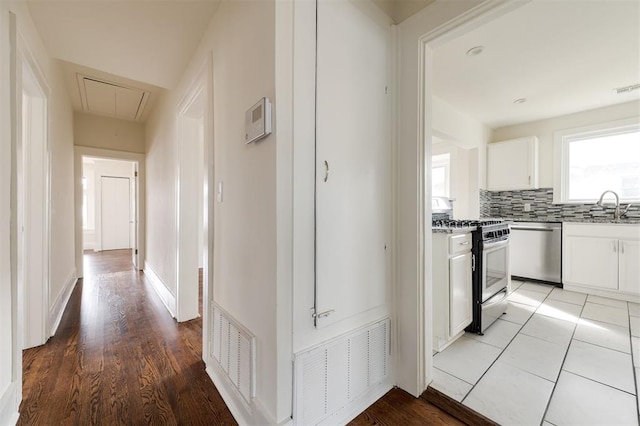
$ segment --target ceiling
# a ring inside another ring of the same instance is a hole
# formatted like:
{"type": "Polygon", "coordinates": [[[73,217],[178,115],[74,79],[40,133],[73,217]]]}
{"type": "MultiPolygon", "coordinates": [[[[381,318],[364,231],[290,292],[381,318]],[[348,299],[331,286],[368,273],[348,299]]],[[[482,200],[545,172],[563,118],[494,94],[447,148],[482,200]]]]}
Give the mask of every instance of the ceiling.
{"type": "Polygon", "coordinates": [[[107,116],[132,121],[144,122],[149,115],[157,99],[165,90],[160,87],[125,78],[98,70],[59,60],[59,62],[74,111],[78,111],[98,115],[107,116]]]}
{"type": "Polygon", "coordinates": [[[434,94],[458,110],[493,128],[552,117],[640,99],[640,89],[619,96],[611,89],[640,83],[640,1],[560,1],[534,0],[436,49],[434,53],[434,94]],[[484,46],[483,53],[468,57],[465,52],[476,46],[484,46]],[[513,103],[518,98],[527,98],[525,103],[513,103]]]}
{"type": "Polygon", "coordinates": [[[129,79],[165,88],[173,88],[184,71],[219,4],[219,0],[169,0],[155,1],[87,0],[28,0],[28,6],[34,22],[49,53],[54,58],[129,79]]]}
{"type": "Polygon", "coordinates": [[[436,0],[373,0],[374,3],[381,9],[397,24],[403,21],[435,1],[436,0]]]}

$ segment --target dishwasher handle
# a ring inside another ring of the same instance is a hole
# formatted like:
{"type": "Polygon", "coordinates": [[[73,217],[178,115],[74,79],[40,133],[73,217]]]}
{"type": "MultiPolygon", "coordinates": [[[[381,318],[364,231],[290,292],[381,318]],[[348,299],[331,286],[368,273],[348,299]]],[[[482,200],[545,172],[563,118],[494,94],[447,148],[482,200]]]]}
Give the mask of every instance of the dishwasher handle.
{"type": "Polygon", "coordinates": [[[538,228],[530,227],[512,226],[511,229],[515,230],[534,231],[552,232],[559,228],[538,228]]]}

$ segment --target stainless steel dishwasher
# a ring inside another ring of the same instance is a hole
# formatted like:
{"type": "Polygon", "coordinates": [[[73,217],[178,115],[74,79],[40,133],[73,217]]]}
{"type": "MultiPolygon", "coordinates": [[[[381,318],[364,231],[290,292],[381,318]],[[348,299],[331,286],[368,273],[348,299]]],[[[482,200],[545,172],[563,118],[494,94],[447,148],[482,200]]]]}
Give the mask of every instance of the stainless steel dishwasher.
{"type": "Polygon", "coordinates": [[[516,222],[511,225],[511,242],[510,246],[511,270],[512,277],[518,279],[530,279],[557,284],[561,284],[561,266],[562,222],[516,222]]]}

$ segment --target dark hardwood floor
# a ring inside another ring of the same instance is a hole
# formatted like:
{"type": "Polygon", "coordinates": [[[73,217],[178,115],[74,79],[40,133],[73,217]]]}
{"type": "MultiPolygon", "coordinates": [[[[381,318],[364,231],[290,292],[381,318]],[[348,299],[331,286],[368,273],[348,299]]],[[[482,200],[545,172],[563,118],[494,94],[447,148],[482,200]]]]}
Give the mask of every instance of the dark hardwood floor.
{"type": "Polygon", "coordinates": [[[138,425],[147,424],[170,425],[236,425],[235,421],[205,371],[201,356],[201,319],[179,324],[172,319],[142,274],[132,269],[130,250],[85,254],[85,278],[79,281],[72,295],[57,333],[43,346],[23,351],[23,399],[19,425],[138,425]]]}
{"type": "MultiPolygon", "coordinates": [[[[179,324],[172,319],[144,276],[132,268],[130,250],[85,253],[85,277],[77,283],[57,332],[44,346],[23,351],[23,399],[18,425],[233,425],[237,424],[205,371],[201,356],[202,319],[179,324]]],[[[464,424],[422,398],[417,399],[395,388],[353,420],[352,425],[459,425],[464,424]]]]}

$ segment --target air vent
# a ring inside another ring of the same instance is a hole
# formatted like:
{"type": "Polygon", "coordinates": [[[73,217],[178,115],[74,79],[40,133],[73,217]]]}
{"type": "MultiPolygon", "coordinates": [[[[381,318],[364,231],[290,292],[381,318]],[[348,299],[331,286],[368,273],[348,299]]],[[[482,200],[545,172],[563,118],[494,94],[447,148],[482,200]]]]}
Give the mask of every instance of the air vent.
{"type": "Polygon", "coordinates": [[[614,87],[613,92],[620,95],[621,94],[626,94],[636,90],[640,90],[640,84],[635,84],[627,86],[623,87],[615,88],[614,87]]]}
{"type": "Polygon", "coordinates": [[[139,121],[141,119],[149,97],[150,92],[137,88],[84,75],[77,74],[77,78],[83,110],[94,114],[105,115],[117,118],[135,121],[139,121]]]}

